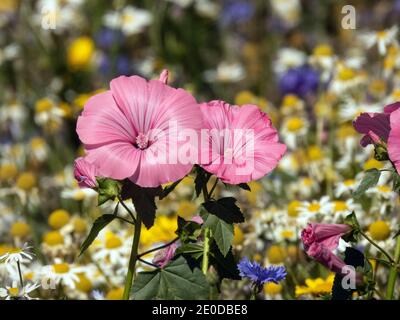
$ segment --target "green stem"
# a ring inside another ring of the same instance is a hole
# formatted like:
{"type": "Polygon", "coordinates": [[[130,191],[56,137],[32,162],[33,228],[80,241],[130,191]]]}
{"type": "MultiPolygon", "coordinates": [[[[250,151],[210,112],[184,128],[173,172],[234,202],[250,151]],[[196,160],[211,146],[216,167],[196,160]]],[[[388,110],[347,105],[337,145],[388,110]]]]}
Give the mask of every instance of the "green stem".
{"type": "Polygon", "coordinates": [[[381,247],[370,238],[362,231],[360,231],[360,234],[369,242],[384,254],[389,260],[392,264],[395,263],[393,258],[381,247]]]}
{"type": "Polygon", "coordinates": [[[202,270],[203,274],[207,274],[209,264],[209,260],[210,242],[210,235],[211,231],[210,228],[205,228],[204,233],[204,244],[203,253],[202,266],[202,270]]]}
{"type": "Polygon", "coordinates": [[[136,264],[138,256],[138,249],[140,237],[141,227],[141,219],[140,215],[137,215],[135,223],[134,234],[133,242],[129,261],[128,270],[126,278],[123,296],[123,300],[129,300],[130,293],[134,277],[136,264]]]}
{"type": "Polygon", "coordinates": [[[395,256],[394,259],[396,264],[392,266],[390,270],[386,294],[386,299],[391,300],[393,299],[394,294],[394,290],[398,274],[398,271],[397,266],[400,260],[400,236],[397,237],[395,252],[395,256]]]}
{"type": "MultiPolygon", "coordinates": [[[[211,231],[209,227],[204,228],[204,245],[203,250],[202,267],[202,271],[206,276],[208,269],[209,265],[209,261],[210,241],[210,237],[211,231]]],[[[202,187],[204,201],[208,201],[210,197],[210,195],[208,192],[207,187],[207,183],[204,183],[203,188],[202,187]]],[[[215,190],[213,186],[212,191],[215,190]]]]}

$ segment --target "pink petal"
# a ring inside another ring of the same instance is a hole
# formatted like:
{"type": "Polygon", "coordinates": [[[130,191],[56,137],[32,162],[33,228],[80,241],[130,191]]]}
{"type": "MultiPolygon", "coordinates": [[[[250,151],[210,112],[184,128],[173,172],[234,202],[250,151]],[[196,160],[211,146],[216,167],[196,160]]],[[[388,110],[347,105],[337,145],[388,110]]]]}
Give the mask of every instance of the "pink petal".
{"type": "Polygon", "coordinates": [[[120,180],[133,176],[138,171],[138,167],[140,163],[141,151],[135,148],[132,144],[125,142],[114,142],[102,146],[91,149],[87,149],[87,154],[86,159],[98,167],[99,175],[102,176],[120,180]]]}
{"type": "Polygon", "coordinates": [[[393,162],[396,168],[397,172],[400,172],[400,110],[398,110],[391,113],[390,118],[390,123],[391,129],[388,140],[388,152],[390,160],[393,162]]]}
{"type": "Polygon", "coordinates": [[[85,106],[82,115],[78,117],[77,126],[77,132],[80,139],[85,145],[102,145],[110,142],[119,141],[129,141],[133,142],[134,132],[129,124],[129,123],[116,104],[110,91],[109,91],[92,96],[85,106]]]}

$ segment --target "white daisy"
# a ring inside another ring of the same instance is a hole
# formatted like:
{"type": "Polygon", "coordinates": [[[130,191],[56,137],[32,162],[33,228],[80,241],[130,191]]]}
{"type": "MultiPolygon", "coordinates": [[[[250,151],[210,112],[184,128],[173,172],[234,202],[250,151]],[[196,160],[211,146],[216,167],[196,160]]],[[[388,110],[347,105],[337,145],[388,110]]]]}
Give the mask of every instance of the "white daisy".
{"type": "Polygon", "coordinates": [[[292,68],[298,67],[303,65],[306,61],[306,54],[303,52],[299,50],[292,48],[283,48],[279,50],[277,54],[277,58],[274,65],[274,69],[276,73],[280,74],[285,72],[292,68]]]}
{"type": "Polygon", "coordinates": [[[127,36],[137,34],[143,31],[152,21],[152,15],[149,11],[142,9],[137,8],[133,6],[128,5],[120,11],[115,11],[106,13],[104,17],[104,24],[108,27],[114,29],[121,29],[124,34],[129,35],[127,36]]]}
{"type": "Polygon", "coordinates": [[[245,70],[241,64],[233,62],[233,63],[226,62],[222,62],[218,65],[216,70],[208,70],[204,72],[204,77],[206,81],[211,82],[222,82],[226,83],[231,82],[237,82],[245,78],[246,74],[245,70]]]}
{"type": "Polygon", "coordinates": [[[76,284],[79,280],[79,274],[85,272],[86,268],[82,266],[78,266],[64,262],[60,259],[55,259],[55,263],[51,265],[44,266],[41,273],[43,278],[48,280],[53,283],[57,285],[61,283],[72,289],[75,289],[76,284]]]}
{"type": "Polygon", "coordinates": [[[376,45],[380,54],[385,55],[387,51],[387,47],[392,44],[397,44],[396,38],[398,33],[398,26],[394,25],[389,29],[384,30],[375,32],[369,32],[361,35],[360,38],[367,48],[371,48],[372,46],[376,45]]]}
{"type": "Polygon", "coordinates": [[[97,260],[101,260],[103,261],[109,259],[112,265],[125,264],[129,254],[131,245],[131,241],[120,236],[110,231],[108,231],[104,236],[102,240],[96,243],[96,251],[92,256],[97,260]]]}
{"type": "Polygon", "coordinates": [[[34,254],[29,251],[29,249],[33,248],[30,246],[29,247],[27,243],[23,243],[25,244],[20,248],[15,248],[11,250],[13,251],[8,252],[1,256],[0,257],[0,261],[4,261],[7,264],[15,263],[19,262],[20,263],[24,263],[33,259],[34,254]]]}
{"type": "Polygon", "coordinates": [[[357,183],[355,179],[347,179],[337,183],[335,189],[335,195],[336,197],[340,197],[343,195],[348,195],[352,193],[355,189],[357,185],[357,183]]]}
{"type": "Polygon", "coordinates": [[[12,286],[7,286],[4,288],[0,288],[0,296],[1,298],[5,298],[5,300],[16,300],[25,299],[30,300],[35,299],[29,296],[29,294],[35,290],[40,287],[40,285],[35,283],[26,285],[22,288],[19,287],[16,281],[13,281],[12,286]]]}

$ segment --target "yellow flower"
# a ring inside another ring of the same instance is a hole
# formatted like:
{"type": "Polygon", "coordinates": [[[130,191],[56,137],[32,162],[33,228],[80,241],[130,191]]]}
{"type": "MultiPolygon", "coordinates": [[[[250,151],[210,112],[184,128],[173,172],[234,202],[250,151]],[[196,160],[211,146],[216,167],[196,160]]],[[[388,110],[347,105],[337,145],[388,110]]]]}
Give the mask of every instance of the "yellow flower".
{"type": "Polygon", "coordinates": [[[333,54],[333,52],[332,47],[326,44],[321,44],[323,45],[319,45],[313,49],[313,55],[321,57],[328,56],[332,56],[333,54]]]}
{"type": "Polygon", "coordinates": [[[295,290],[295,294],[297,297],[302,295],[309,294],[318,295],[331,293],[332,288],[335,275],[331,274],[325,279],[320,278],[312,279],[309,278],[305,280],[305,286],[296,286],[295,290]]]}
{"type": "Polygon", "coordinates": [[[95,48],[93,40],[88,37],[84,36],[78,38],[74,40],[68,48],[67,57],[68,66],[72,69],[83,69],[87,67],[91,61],[95,48]]]}
{"type": "Polygon", "coordinates": [[[298,215],[298,210],[301,206],[301,202],[297,200],[294,200],[290,202],[287,209],[287,212],[290,217],[297,217],[298,215]]]}
{"type": "Polygon", "coordinates": [[[270,263],[274,264],[278,264],[283,262],[285,260],[286,256],[286,251],[284,248],[277,245],[272,245],[267,251],[267,257],[270,263]]]}
{"type": "Polygon", "coordinates": [[[374,240],[386,240],[390,235],[390,229],[389,224],[382,220],[378,220],[370,224],[369,228],[368,230],[371,236],[374,240]]]}
{"type": "Polygon", "coordinates": [[[268,295],[277,295],[281,293],[282,291],[282,285],[280,284],[276,284],[272,282],[269,282],[265,284],[264,289],[264,293],[268,295]]]}
{"type": "Polygon", "coordinates": [[[50,231],[43,236],[43,241],[46,245],[50,246],[61,245],[59,244],[64,244],[64,239],[60,232],[56,231],[50,231]]]}
{"type": "Polygon", "coordinates": [[[75,219],[74,217],[73,224],[75,232],[80,233],[82,234],[86,232],[87,228],[87,224],[85,220],[79,217],[76,217],[75,219]]]}
{"type": "Polygon", "coordinates": [[[287,129],[288,131],[293,132],[297,132],[304,128],[305,124],[303,118],[293,117],[287,120],[287,125],[286,123],[287,129]]]}
{"type": "Polygon", "coordinates": [[[313,145],[308,147],[307,152],[308,159],[311,161],[317,161],[323,159],[323,152],[320,147],[316,145],[313,145]]]}
{"type": "Polygon", "coordinates": [[[173,240],[176,236],[175,232],[177,228],[177,221],[176,216],[162,216],[157,217],[155,221],[154,225],[149,231],[146,227],[142,227],[140,241],[143,246],[148,246],[154,243],[161,242],[167,242],[173,240]]]}
{"type": "Polygon", "coordinates": [[[18,221],[11,225],[10,234],[14,237],[25,237],[29,235],[31,231],[30,226],[26,223],[22,221],[18,221]]]}
{"type": "Polygon", "coordinates": [[[35,187],[36,185],[36,178],[34,174],[30,172],[24,172],[20,174],[17,179],[16,186],[20,189],[24,190],[25,191],[29,191],[35,187]]]}
{"type": "Polygon", "coordinates": [[[353,70],[349,68],[344,67],[340,69],[338,73],[338,78],[343,81],[346,81],[354,79],[356,75],[354,71],[353,70]]]}
{"type": "Polygon", "coordinates": [[[48,219],[48,224],[54,229],[59,229],[66,225],[69,221],[70,219],[70,215],[68,211],[62,209],[58,209],[58,210],[53,211],[50,215],[48,219]]]}
{"type": "Polygon", "coordinates": [[[106,299],[109,300],[122,300],[123,296],[124,288],[120,287],[118,288],[109,290],[107,294],[106,295],[106,299]]]}
{"type": "Polygon", "coordinates": [[[17,176],[18,172],[18,170],[15,164],[11,163],[4,163],[0,165],[0,181],[4,181],[8,180],[13,179],[17,176]]]}
{"type": "Polygon", "coordinates": [[[178,215],[186,219],[188,219],[192,217],[196,212],[197,210],[197,206],[192,202],[185,200],[181,202],[180,202],[179,206],[177,210],[177,215],[178,215]]]}
{"type": "Polygon", "coordinates": [[[43,98],[36,101],[35,107],[35,111],[36,113],[47,112],[51,110],[53,108],[54,104],[49,98],[43,98]]]}
{"type": "Polygon", "coordinates": [[[236,225],[234,225],[234,234],[233,245],[238,245],[242,244],[242,243],[244,239],[244,234],[240,227],[236,225]]]}
{"type": "Polygon", "coordinates": [[[234,100],[235,104],[241,106],[241,105],[254,103],[255,97],[255,95],[251,92],[247,90],[243,90],[245,91],[241,91],[236,95],[234,100]]]}
{"type": "Polygon", "coordinates": [[[377,168],[375,169],[382,169],[383,167],[383,163],[373,158],[372,158],[368,160],[364,163],[363,169],[366,170],[377,168]]]}

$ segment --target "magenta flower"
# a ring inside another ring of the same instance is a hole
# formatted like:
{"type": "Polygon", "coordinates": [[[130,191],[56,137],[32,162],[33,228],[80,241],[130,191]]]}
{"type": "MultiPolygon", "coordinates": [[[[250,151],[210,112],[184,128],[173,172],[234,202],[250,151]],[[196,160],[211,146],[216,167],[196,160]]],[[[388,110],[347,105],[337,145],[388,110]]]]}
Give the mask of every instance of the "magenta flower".
{"type": "Polygon", "coordinates": [[[175,242],[163,249],[158,251],[155,255],[152,261],[153,263],[154,264],[161,268],[162,268],[168,264],[168,263],[174,256],[177,246],[176,242],[175,242]]]}
{"type": "Polygon", "coordinates": [[[343,266],[346,266],[345,262],[337,256],[327,247],[320,243],[314,242],[306,251],[307,255],[309,256],[326,267],[330,270],[336,273],[342,273],[343,266]]]}
{"type": "Polygon", "coordinates": [[[74,176],[77,181],[79,186],[82,188],[95,188],[96,186],[96,176],[98,176],[98,168],[93,164],[89,162],[84,158],[82,157],[78,157],[74,162],[74,176]]]}
{"type": "Polygon", "coordinates": [[[333,224],[309,223],[306,228],[301,231],[301,238],[307,255],[314,259],[335,273],[341,273],[343,267],[346,265],[343,260],[336,256],[332,251],[336,249],[339,243],[339,239],[345,234],[351,231],[352,227],[346,224],[333,224]]]}
{"type": "Polygon", "coordinates": [[[349,232],[353,228],[349,225],[345,224],[335,224],[313,223],[309,223],[306,228],[302,230],[301,234],[301,238],[304,245],[306,249],[315,243],[321,244],[326,247],[330,250],[336,249],[338,245],[340,237],[349,232]]]}
{"type": "Polygon", "coordinates": [[[189,148],[197,150],[198,146],[191,141],[187,141],[179,138],[182,132],[189,131],[197,133],[203,125],[202,114],[195,99],[189,93],[182,89],[176,89],[166,85],[168,72],[164,71],[161,75],[160,80],[146,80],[137,76],[126,77],[122,76],[111,81],[110,90],[93,96],[86,104],[82,113],[77,122],[77,132],[86,149],[87,155],[86,159],[98,167],[99,174],[105,177],[121,180],[126,178],[143,187],[156,187],[162,184],[177,180],[185,176],[191,169],[195,161],[182,160],[178,153],[181,148],[189,148]]]}
{"type": "Polygon", "coordinates": [[[278,141],[278,135],[276,129],[272,126],[270,118],[256,106],[247,104],[240,107],[216,100],[210,102],[201,104],[201,109],[203,113],[205,125],[210,131],[208,137],[210,145],[207,153],[203,150],[202,157],[206,154],[207,159],[202,158],[202,165],[205,170],[215,175],[225,183],[234,184],[244,183],[261,178],[275,168],[286,150],[286,146],[278,141]]]}
{"type": "Polygon", "coordinates": [[[360,133],[364,134],[364,136],[359,143],[364,147],[369,144],[387,144],[388,156],[395,166],[397,171],[400,172],[400,117],[400,102],[396,102],[385,107],[383,113],[362,113],[353,123],[355,129],[360,133]]]}

